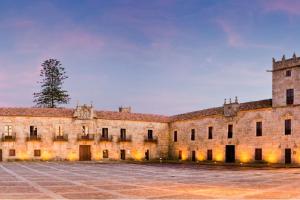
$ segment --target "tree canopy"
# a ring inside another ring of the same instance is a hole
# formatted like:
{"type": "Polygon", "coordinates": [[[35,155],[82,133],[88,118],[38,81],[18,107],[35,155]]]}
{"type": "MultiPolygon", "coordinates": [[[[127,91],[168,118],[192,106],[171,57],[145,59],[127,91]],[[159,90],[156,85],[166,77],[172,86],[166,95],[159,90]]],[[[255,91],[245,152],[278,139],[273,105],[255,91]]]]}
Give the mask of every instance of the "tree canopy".
{"type": "Polygon", "coordinates": [[[41,66],[42,67],[40,73],[41,81],[37,82],[41,84],[41,91],[36,93],[34,93],[34,104],[35,102],[37,107],[43,107],[54,108],[61,104],[68,104],[70,100],[70,98],[67,91],[62,88],[65,79],[69,78],[66,74],[65,69],[62,65],[61,62],[55,59],[49,59],[45,61],[44,61],[41,66]]]}

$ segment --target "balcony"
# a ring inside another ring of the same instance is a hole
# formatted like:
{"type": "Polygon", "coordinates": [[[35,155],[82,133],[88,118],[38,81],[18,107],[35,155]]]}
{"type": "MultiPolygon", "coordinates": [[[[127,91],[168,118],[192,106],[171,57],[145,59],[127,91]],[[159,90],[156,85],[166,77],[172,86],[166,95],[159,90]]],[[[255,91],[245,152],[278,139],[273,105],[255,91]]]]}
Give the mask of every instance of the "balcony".
{"type": "Polygon", "coordinates": [[[68,140],[68,135],[66,134],[62,135],[55,135],[53,139],[54,142],[67,142],[68,140]]]}
{"type": "Polygon", "coordinates": [[[93,134],[84,134],[86,135],[82,134],[79,134],[77,140],[80,141],[93,141],[95,139],[95,135],[93,134]]]}
{"type": "Polygon", "coordinates": [[[158,140],[157,136],[150,137],[150,138],[146,136],[145,135],[144,142],[147,143],[157,143],[158,141],[158,140]]]}
{"type": "Polygon", "coordinates": [[[118,138],[118,142],[131,142],[132,141],[131,136],[126,136],[128,137],[120,137],[118,138]]]}
{"type": "Polygon", "coordinates": [[[26,141],[41,141],[41,136],[39,135],[30,135],[26,137],[26,141]]]}
{"type": "Polygon", "coordinates": [[[100,135],[99,142],[112,142],[113,139],[112,136],[109,136],[105,137],[101,136],[100,135]]]}
{"type": "Polygon", "coordinates": [[[16,134],[9,135],[7,134],[2,134],[2,136],[1,141],[4,142],[12,142],[16,141],[16,134]]]}

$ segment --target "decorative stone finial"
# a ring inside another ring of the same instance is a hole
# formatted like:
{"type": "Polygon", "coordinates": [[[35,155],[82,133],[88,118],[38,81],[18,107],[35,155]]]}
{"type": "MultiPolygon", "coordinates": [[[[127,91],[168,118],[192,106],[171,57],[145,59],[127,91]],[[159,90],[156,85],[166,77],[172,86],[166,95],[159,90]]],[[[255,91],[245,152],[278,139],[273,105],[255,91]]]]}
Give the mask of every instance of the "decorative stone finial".
{"type": "Polygon", "coordinates": [[[272,60],[273,64],[276,62],[275,58],[273,56],[272,60]]]}
{"type": "Polygon", "coordinates": [[[224,104],[228,103],[226,101],[226,97],[224,100],[224,104]]]}
{"type": "Polygon", "coordinates": [[[232,103],[231,99],[230,97],[229,101],[230,105],[232,103]]]}
{"type": "Polygon", "coordinates": [[[293,58],[295,61],[297,57],[296,56],[295,51],[293,54],[293,58]]]}
{"type": "Polygon", "coordinates": [[[285,61],[285,55],[283,55],[282,60],[283,61],[285,61]]]}
{"type": "Polygon", "coordinates": [[[235,103],[238,103],[238,99],[236,95],[235,98],[235,103]]]}

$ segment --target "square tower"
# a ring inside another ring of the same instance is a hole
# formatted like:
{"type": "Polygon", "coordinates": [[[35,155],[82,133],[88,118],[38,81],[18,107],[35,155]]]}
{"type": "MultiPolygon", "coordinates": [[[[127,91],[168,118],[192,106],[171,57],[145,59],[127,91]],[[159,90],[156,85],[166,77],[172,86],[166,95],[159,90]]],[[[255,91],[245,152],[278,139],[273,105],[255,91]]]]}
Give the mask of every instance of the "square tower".
{"type": "Polygon", "coordinates": [[[294,53],[293,58],[287,59],[283,56],[281,61],[276,61],[273,57],[272,78],[272,107],[292,106],[300,103],[300,57],[297,57],[294,53]]]}

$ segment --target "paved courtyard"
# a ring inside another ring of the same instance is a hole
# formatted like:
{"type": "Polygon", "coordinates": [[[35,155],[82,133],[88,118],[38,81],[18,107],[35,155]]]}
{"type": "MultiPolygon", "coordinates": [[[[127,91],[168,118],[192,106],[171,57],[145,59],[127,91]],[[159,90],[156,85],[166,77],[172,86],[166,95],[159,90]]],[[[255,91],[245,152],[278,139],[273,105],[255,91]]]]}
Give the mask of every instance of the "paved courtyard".
{"type": "Polygon", "coordinates": [[[172,164],[138,164],[114,163],[110,164],[98,163],[29,162],[0,163],[0,198],[3,199],[139,199],[143,198],[156,199],[189,199],[232,198],[238,199],[245,198],[300,198],[300,169],[264,169],[230,168],[211,166],[188,165],[172,164]]]}

